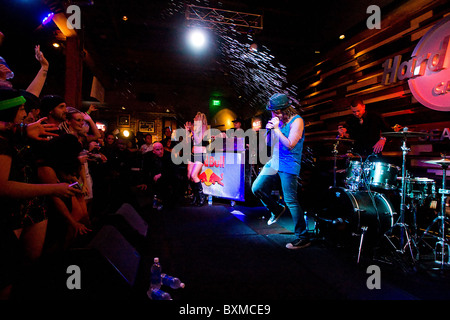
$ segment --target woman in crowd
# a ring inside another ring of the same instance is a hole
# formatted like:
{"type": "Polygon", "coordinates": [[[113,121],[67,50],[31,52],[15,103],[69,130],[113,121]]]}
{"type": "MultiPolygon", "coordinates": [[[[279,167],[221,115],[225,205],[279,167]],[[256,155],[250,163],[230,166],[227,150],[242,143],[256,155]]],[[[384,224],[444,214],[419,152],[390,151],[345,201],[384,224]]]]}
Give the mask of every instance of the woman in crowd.
{"type": "Polygon", "coordinates": [[[0,90],[0,121],[9,124],[0,133],[0,205],[2,209],[0,215],[0,253],[2,257],[0,261],[0,296],[4,298],[8,297],[14,280],[14,275],[24,266],[37,260],[41,255],[43,249],[47,226],[47,209],[44,196],[53,196],[63,198],[67,198],[79,193],[76,189],[70,187],[68,183],[48,184],[38,184],[37,169],[32,148],[27,142],[26,127],[22,121],[27,115],[24,105],[26,100],[18,91],[11,89],[0,90]],[[18,256],[19,250],[23,251],[23,256],[18,256]]]}
{"type": "Polygon", "coordinates": [[[101,137],[101,135],[95,123],[87,113],[83,113],[77,109],[72,107],[67,107],[66,122],[68,126],[68,133],[76,136],[83,150],[79,157],[82,164],[81,175],[81,182],[83,186],[82,190],[85,195],[85,200],[88,201],[92,200],[93,196],[93,183],[92,178],[90,175],[87,158],[88,158],[88,151],[90,142],[95,141],[101,137]],[[85,122],[89,126],[88,130],[93,133],[86,132],[85,122]]]}

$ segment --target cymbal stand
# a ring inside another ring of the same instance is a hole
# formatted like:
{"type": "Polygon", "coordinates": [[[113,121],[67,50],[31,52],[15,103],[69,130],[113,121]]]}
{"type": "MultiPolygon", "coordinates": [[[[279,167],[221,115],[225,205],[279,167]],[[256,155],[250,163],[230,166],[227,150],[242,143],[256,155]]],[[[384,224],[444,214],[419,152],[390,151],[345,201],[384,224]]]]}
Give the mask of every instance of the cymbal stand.
{"type": "Polygon", "coordinates": [[[335,141],[337,142],[333,145],[333,149],[332,153],[334,154],[334,159],[333,176],[333,187],[336,187],[336,181],[337,163],[337,155],[338,151],[337,148],[339,144],[339,141],[335,141]]]}
{"type": "Polygon", "coordinates": [[[450,264],[449,253],[449,246],[446,242],[445,229],[445,222],[450,223],[448,219],[445,215],[445,201],[446,195],[450,195],[450,190],[446,190],[446,171],[449,165],[445,164],[441,164],[443,170],[442,189],[439,189],[439,193],[441,193],[441,206],[439,214],[433,221],[429,227],[424,232],[421,239],[425,236],[436,223],[440,223],[439,235],[435,237],[439,240],[438,241],[435,246],[435,262],[440,260],[441,266],[441,270],[444,266],[444,264],[450,264]],[[440,253],[440,259],[437,258],[440,253]],[[447,262],[445,258],[445,257],[447,256],[447,262]]]}
{"type": "Polygon", "coordinates": [[[395,249],[398,253],[404,254],[406,247],[409,247],[409,250],[412,260],[415,261],[414,255],[412,250],[411,243],[417,248],[415,242],[410,236],[408,230],[408,226],[405,222],[405,211],[406,205],[405,201],[406,195],[406,155],[410,150],[406,145],[406,135],[403,139],[402,150],[402,190],[401,194],[400,215],[398,220],[384,235],[395,249]],[[399,245],[397,249],[395,245],[391,240],[388,235],[392,234],[394,228],[400,227],[400,232],[399,245]],[[405,242],[405,236],[407,241],[405,242]]]}

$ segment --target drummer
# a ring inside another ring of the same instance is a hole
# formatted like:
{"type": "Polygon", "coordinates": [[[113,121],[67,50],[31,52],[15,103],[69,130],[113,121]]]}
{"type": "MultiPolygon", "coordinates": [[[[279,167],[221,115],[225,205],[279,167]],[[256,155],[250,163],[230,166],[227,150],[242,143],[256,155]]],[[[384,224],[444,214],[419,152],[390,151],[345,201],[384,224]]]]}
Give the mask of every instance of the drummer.
{"type": "Polygon", "coordinates": [[[385,132],[390,130],[389,126],[379,114],[370,111],[366,111],[366,107],[363,101],[359,99],[352,100],[352,102],[350,107],[353,115],[348,118],[345,124],[338,126],[338,132],[339,138],[345,138],[354,140],[353,152],[359,155],[363,158],[367,158],[369,155],[376,154],[381,154],[384,148],[386,142],[386,138],[381,136],[381,132],[385,132]]]}

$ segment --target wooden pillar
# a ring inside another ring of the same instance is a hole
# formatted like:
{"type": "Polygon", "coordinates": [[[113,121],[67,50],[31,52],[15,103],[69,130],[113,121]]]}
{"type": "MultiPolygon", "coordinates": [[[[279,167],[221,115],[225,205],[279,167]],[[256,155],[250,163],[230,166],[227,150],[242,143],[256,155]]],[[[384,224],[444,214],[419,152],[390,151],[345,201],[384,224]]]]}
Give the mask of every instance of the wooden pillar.
{"type": "Polygon", "coordinates": [[[66,44],[66,63],[65,86],[65,98],[67,106],[71,106],[80,109],[82,101],[82,74],[83,64],[82,53],[79,36],[73,36],[67,37],[66,44]]]}

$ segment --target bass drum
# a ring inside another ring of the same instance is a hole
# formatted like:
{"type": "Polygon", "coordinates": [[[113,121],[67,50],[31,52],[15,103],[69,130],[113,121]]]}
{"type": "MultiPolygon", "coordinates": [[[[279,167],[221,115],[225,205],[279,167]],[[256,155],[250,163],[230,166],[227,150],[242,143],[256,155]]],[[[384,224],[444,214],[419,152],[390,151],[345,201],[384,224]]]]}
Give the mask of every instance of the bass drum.
{"type": "MultiPolygon", "coordinates": [[[[325,203],[326,208],[322,211],[323,217],[322,221],[326,221],[328,225],[335,225],[338,230],[350,233],[361,234],[361,227],[367,227],[367,235],[371,237],[379,237],[391,228],[394,223],[394,213],[393,208],[389,200],[382,194],[376,192],[360,191],[354,191],[342,188],[330,188],[325,203]]],[[[318,221],[322,220],[319,217],[318,221]]]]}

